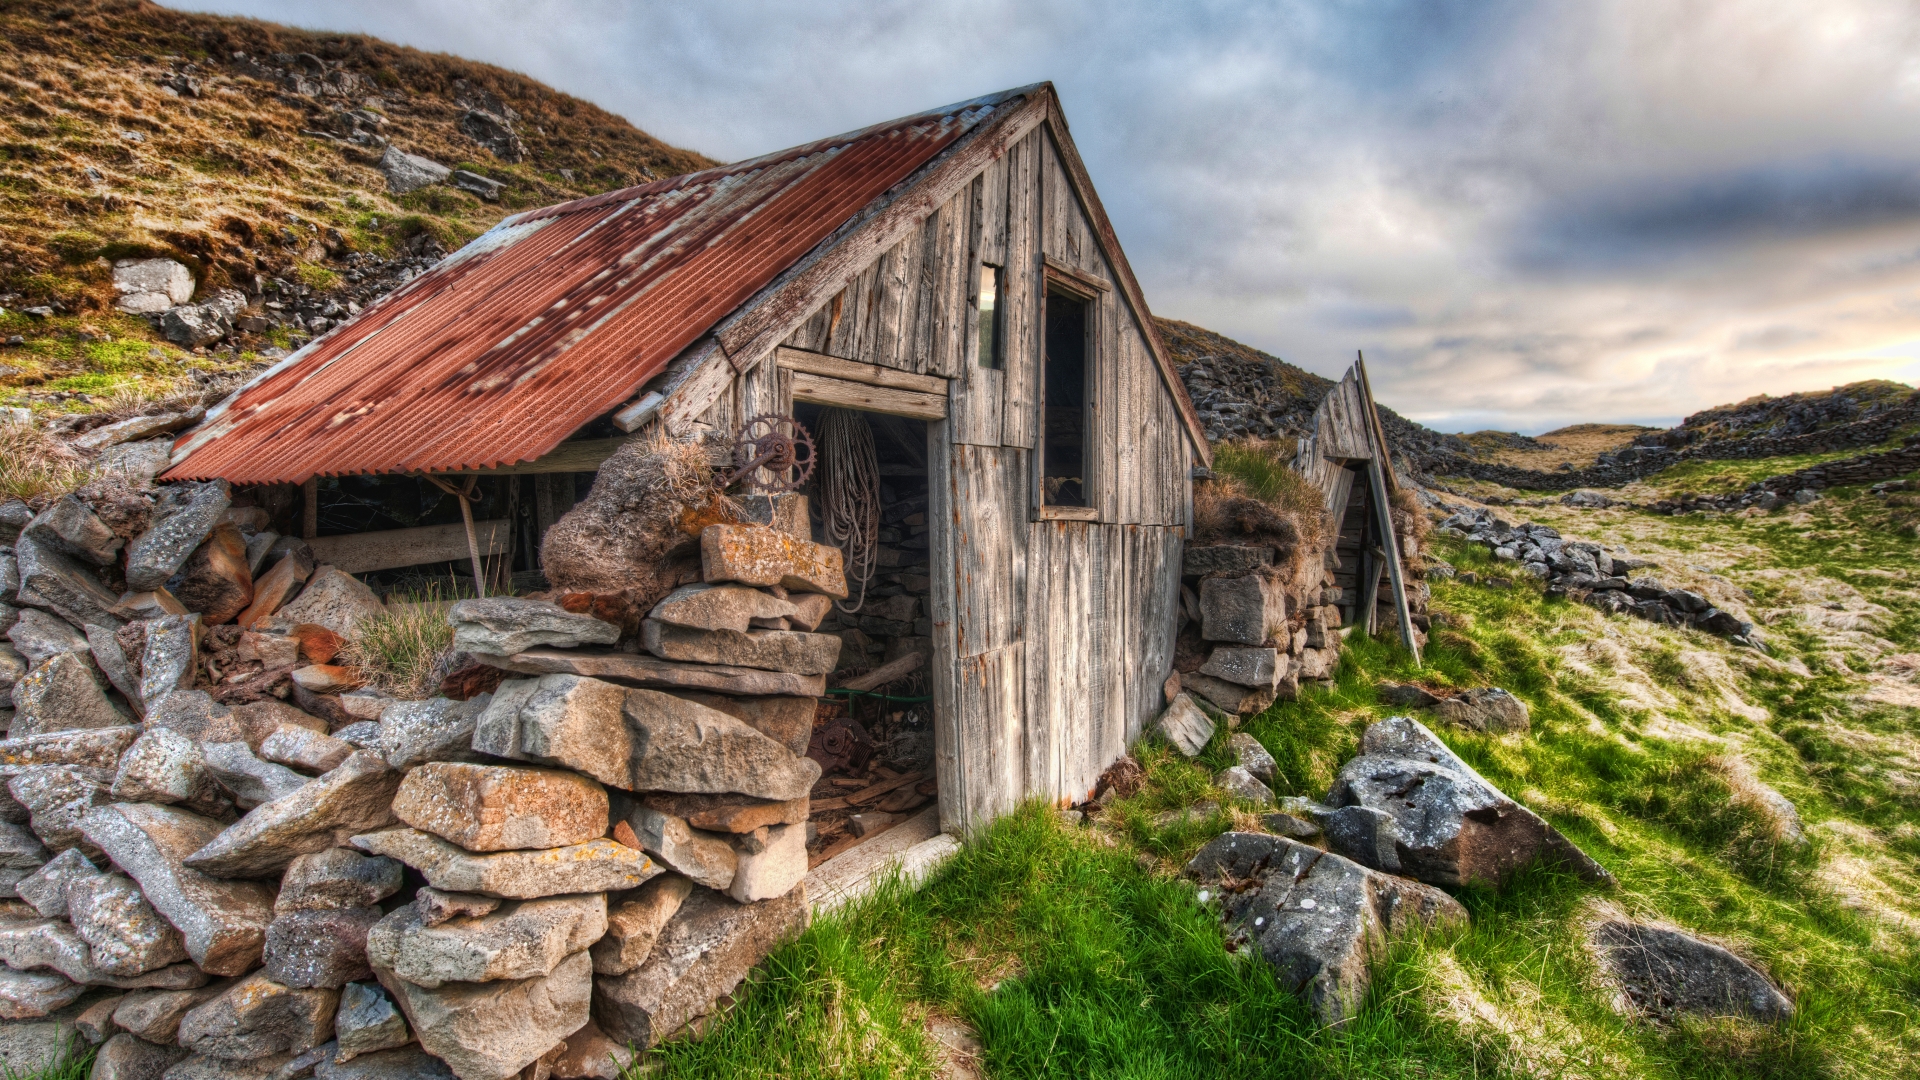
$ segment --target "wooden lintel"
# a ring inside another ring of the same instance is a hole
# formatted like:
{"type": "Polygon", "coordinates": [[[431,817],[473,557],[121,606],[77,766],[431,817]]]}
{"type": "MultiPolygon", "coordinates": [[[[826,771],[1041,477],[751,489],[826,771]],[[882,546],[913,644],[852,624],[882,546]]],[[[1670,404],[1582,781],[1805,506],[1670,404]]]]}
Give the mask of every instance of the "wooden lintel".
{"type": "MultiPolygon", "coordinates": [[[[316,562],[329,565],[348,573],[359,573],[446,561],[466,561],[470,556],[465,526],[456,522],[451,524],[383,531],[316,537],[307,541],[313,550],[316,562]]],[[[476,545],[481,556],[500,554],[511,549],[511,522],[504,519],[474,522],[476,545]]]]}
{"type": "Polygon", "coordinates": [[[795,370],[792,381],[792,391],[794,401],[928,420],[943,420],[947,413],[947,400],[945,396],[864,384],[795,370]]]}
{"type": "Polygon", "coordinates": [[[1044,273],[1050,283],[1064,286],[1067,291],[1083,293],[1083,299],[1092,299],[1112,288],[1108,282],[1061,262],[1050,256],[1042,255],[1044,273]]]}
{"type": "Polygon", "coordinates": [[[1097,521],[1099,517],[1098,507],[1084,507],[1049,505],[1043,505],[1034,510],[1034,520],[1097,521]]]}
{"type": "Polygon", "coordinates": [[[869,385],[943,396],[948,395],[948,379],[916,374],[882,366],[849,360],[817,352],[782,346],[776,349],[775,358],[779,368],[869,385]]]}

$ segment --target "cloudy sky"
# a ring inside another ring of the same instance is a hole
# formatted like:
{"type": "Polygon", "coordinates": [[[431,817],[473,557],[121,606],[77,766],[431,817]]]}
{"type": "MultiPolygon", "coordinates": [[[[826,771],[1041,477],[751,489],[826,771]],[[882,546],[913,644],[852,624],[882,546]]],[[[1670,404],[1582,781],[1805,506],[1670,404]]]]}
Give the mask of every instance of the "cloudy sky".
{"type": "Polygon", "coordinates": [[[580,0],[174,0],[176,6],[360,33],[509,66],[618,113],[662,139],[730,161],[994,90],[1046,79],[1058,85],[1080,149],[1156,313],[1200,323],[1332,376],[1363,348],[1382,402],[1445,431],[1497,427],[1534,433],[1585,420],[1670,424],[1689,411],[1759,393],[1817,389],[1860,378],[1920,378],[1920,9],[1909,0],[1575,0],[1551,3],[1468,0],[1134,3],[1067,0],[749,0],[692,4],[580,0]]]}

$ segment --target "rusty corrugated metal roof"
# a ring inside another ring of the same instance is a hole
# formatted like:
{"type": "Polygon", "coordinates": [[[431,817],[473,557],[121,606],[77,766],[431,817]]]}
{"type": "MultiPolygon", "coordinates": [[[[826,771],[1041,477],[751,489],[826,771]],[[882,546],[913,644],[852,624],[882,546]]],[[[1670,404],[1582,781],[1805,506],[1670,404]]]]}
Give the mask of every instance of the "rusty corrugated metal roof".
{"type": "Polygon", "coordinates": [[[538,458],[590,421],[617,408],[685,348],[867,206],[1022,92],[1012,90],[732,165],[515,215],[350,321],[296,352],[221,404],[200,427],[182,436],[165,479],[225,478],[235,483],[302,482],[311,476],[491,468],[538,458]]]}

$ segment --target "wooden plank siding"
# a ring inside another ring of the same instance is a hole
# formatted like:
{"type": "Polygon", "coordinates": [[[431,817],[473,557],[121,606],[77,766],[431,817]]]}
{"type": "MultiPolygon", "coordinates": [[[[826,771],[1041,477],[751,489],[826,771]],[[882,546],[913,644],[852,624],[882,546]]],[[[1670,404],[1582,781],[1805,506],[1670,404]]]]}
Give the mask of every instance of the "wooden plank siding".
{"type": "MultiPolygon", "coordinates": [[[[1137,740],[1163,705],[1161,688],[1172,663],[1180,565],[1191,498],[1190,467],[1197,458],[1182,406],[1168,388],[1130,276],[1109,259],[1053,129],[1044,124],[1010,143],[923,221],[857,271],[784,339],[776,364],[803,400],[823,377],[930,394],[929,376],[946,381],[946,416],[929,422],[930,554],[936,765],[943,828],[968,831],[1031,797],[1074,803],[1090,796],[1102,770],[1137,740]],[[1086,298],[1091,323],[1087,481],[1096,520],[1035,520],[1034,491],[1040,420],[1048,261],[1063,287],[1086,298]],[[978,290],[982,263],[1003,267],[1004,368],[978,364],[978,290]]],[[[761,396],[750,372],[724,399],[736,415],[761,396]]]]}

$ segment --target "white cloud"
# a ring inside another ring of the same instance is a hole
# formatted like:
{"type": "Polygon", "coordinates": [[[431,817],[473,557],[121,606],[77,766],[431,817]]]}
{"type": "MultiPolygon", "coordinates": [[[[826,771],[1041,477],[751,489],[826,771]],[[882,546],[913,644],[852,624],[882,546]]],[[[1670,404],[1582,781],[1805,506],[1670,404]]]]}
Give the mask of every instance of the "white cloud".
{"type": "Polygon", "coordinates": [[[703,4],[475,0],[233,0],[184,6],[367,34],[512,67],[619,113],[661,138],[722,158],[741,158],[979,93],[1050,78],[1059,86],[1078,143],[1157,312],[1209,326],[1327,374],[1364,347],[1382,400],[1438,427],[1500,426],[1536,431],[1586,419],[1670,422],[1686,412],[1746,396],[1912,372],[1920,338],[1920,183],[1920,81],[1920,12],[1902,0],[1695,0],[1600,0],[1555,6],[1484,0],[1147,4],[994,0],[703,4]]]}

